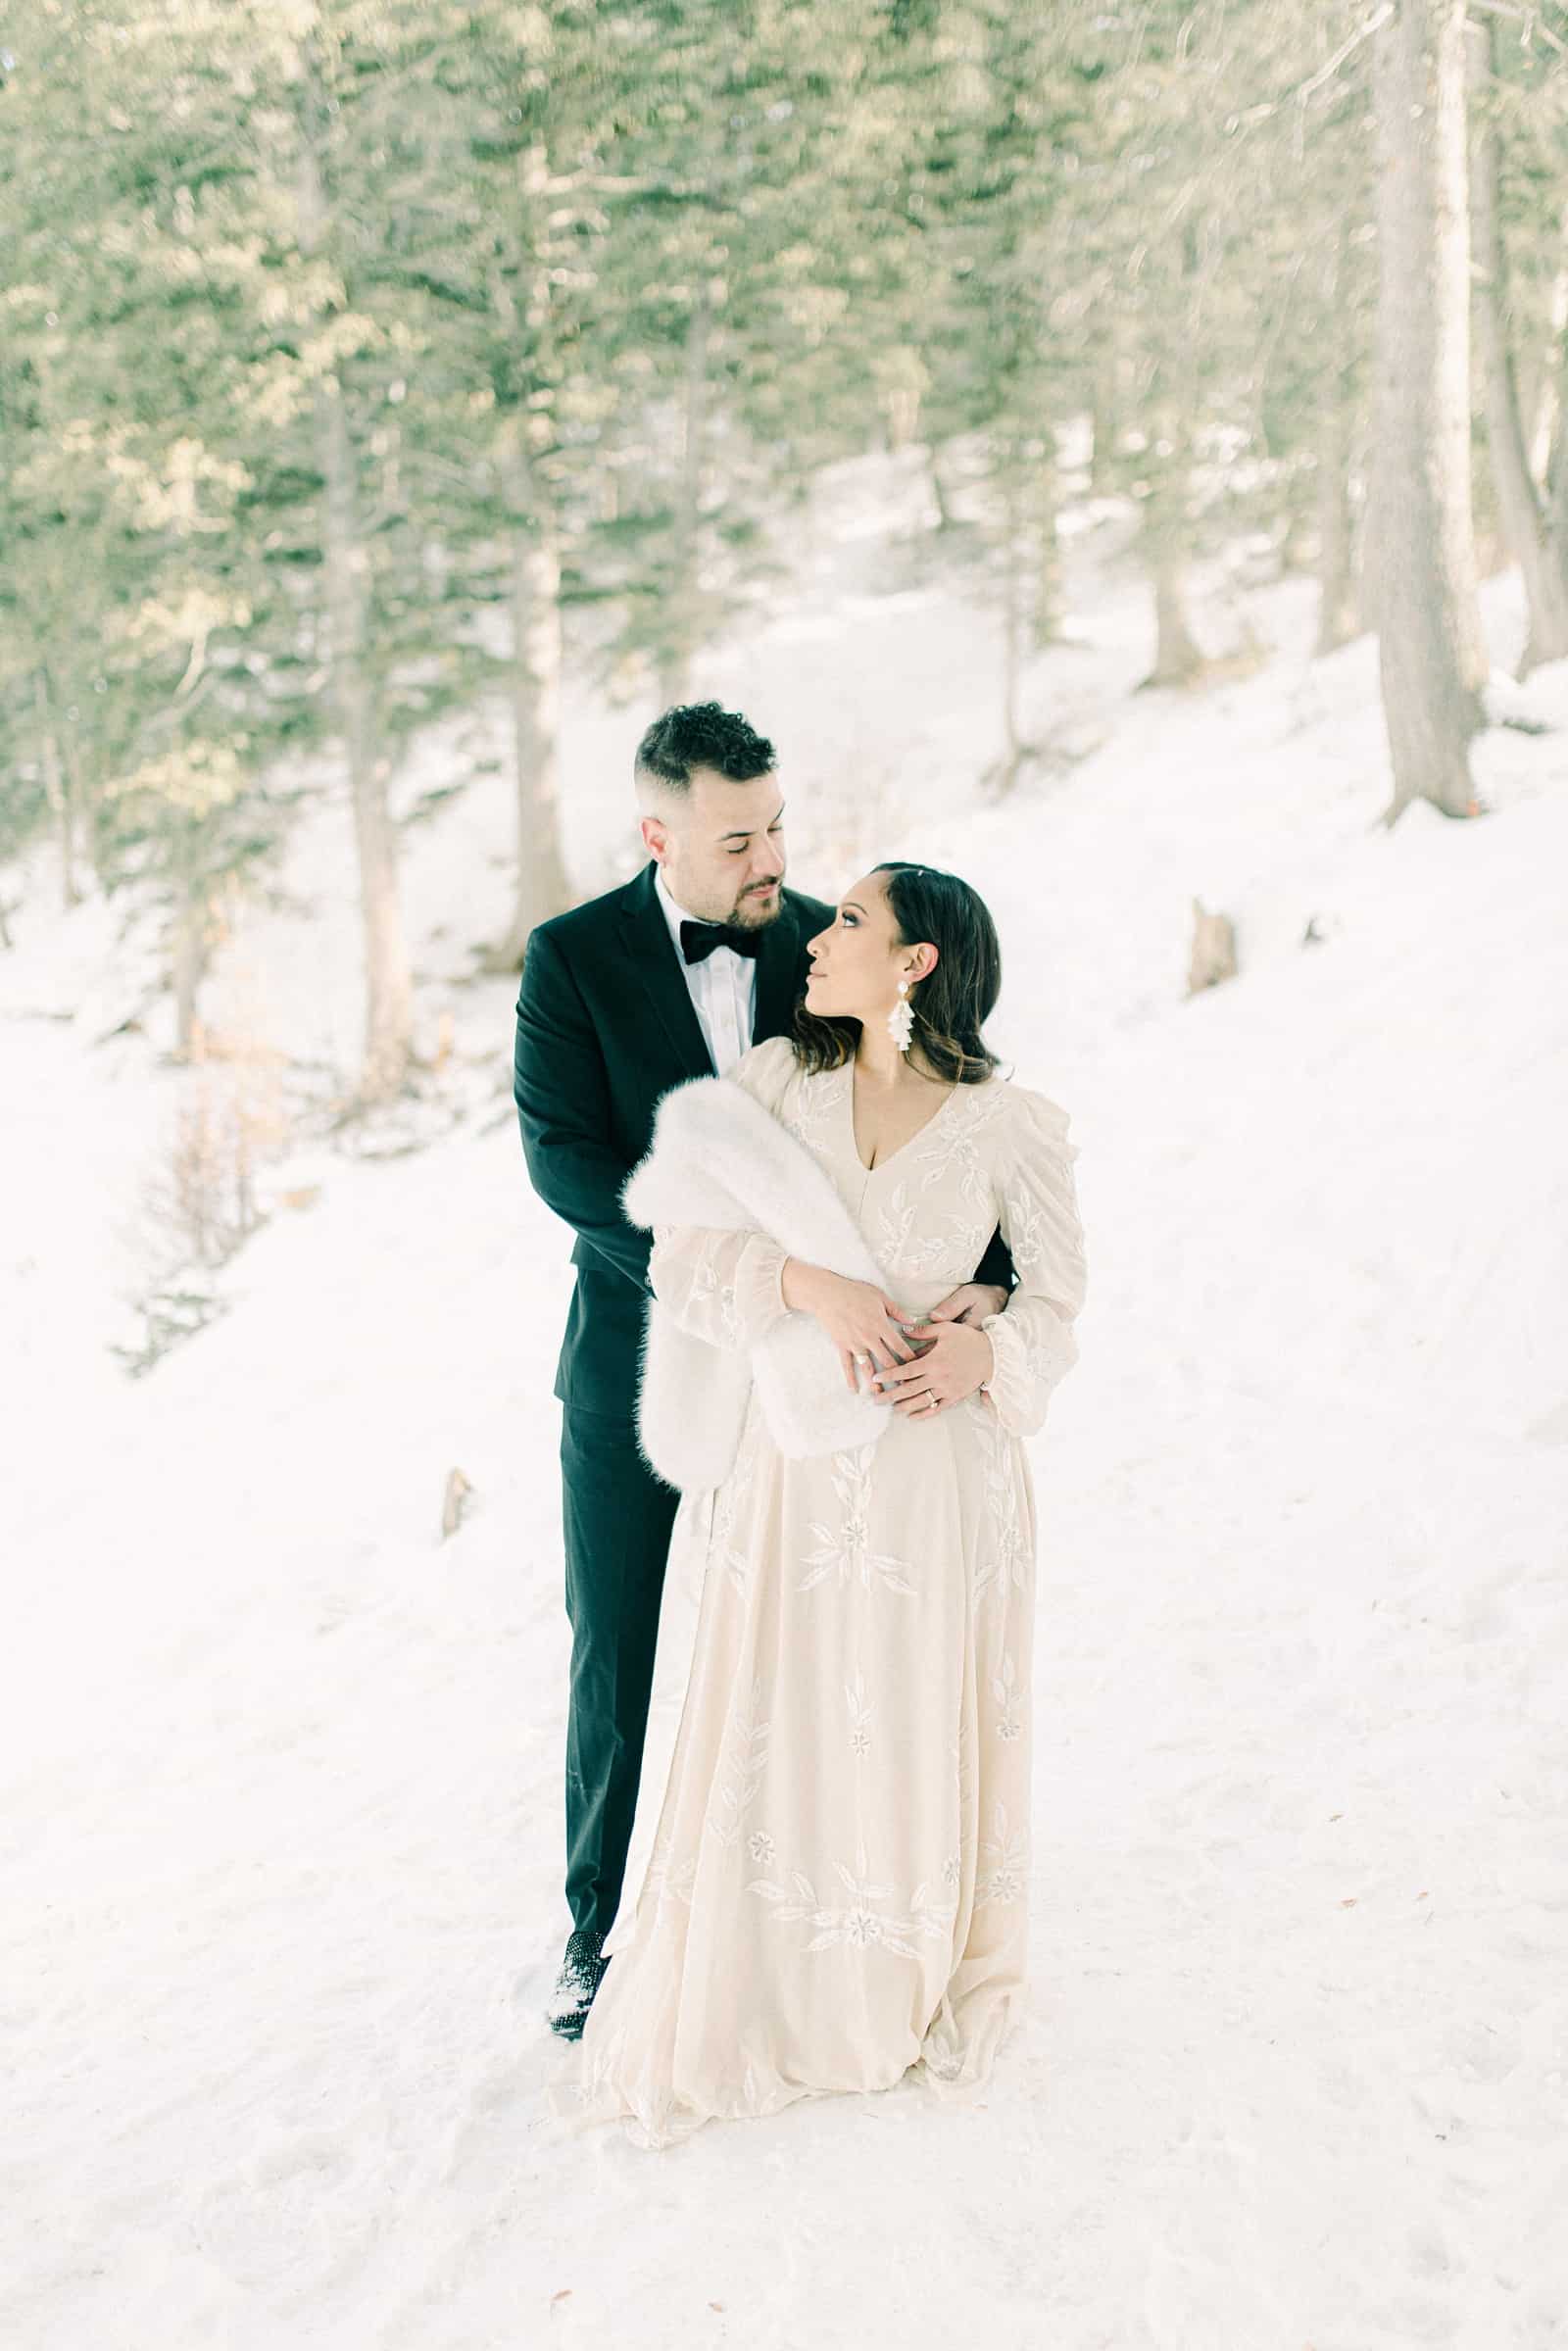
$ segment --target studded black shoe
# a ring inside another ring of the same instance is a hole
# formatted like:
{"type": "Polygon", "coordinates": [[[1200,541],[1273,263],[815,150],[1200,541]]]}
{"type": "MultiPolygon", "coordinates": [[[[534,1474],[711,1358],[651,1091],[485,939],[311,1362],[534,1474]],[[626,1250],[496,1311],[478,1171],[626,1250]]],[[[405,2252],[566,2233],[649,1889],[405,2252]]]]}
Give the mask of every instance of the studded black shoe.
{"type": "Polygon", "coordinates": [[[603,1934],[596,1931],[576,1931],[569,1936],[557,1984],[546,2012],[550,2028],[559,2036],[572,2041],[581,2037],[589,2009],[610,1961],[602,1956],[603,1934]]]}

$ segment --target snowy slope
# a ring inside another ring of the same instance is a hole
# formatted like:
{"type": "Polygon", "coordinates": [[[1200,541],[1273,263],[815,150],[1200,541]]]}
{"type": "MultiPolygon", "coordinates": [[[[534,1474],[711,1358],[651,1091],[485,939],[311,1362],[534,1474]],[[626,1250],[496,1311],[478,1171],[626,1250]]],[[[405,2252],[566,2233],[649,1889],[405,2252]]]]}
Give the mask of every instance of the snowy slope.
{"type": "MultiPolygon", "coordinates": [[[[795,878],[831,895],[878,853],[948,857],[993,898],[1008,957],[1000,1041],[1073,1115],[1093,1281],[1081,1360],[1043,1442],[1033,2010],[983,2103],[954,2110],[905,2091],[710,2130],[672,2155],[562,2132],[545,2092],[566,2058],[539,2020],[563,1935],[560,1784],[564,1674],[550,1375],[566,1292],[565,1234],[528,1196],[508,1098],[511,987],[468,978],[467,951],[503,917],[507,812],[499,781],[455,796],[411,834],[409,891],[428,1026],[451,1010],[474,1111],[449,1141],[380,1165],[316,1152],[317,1201],[279,1214],[226,1270],[227,1315],[132,1385],[111,1363],[126,1208],[179,1088],[147,1036],[111,1039],[145,948],[93,910],[25,919],[0,984],[13,1130],[1,1285],[18,1460],[0,1502],[13,1623],[5,1714],[3,2006],[11,2129],[0,2161],[0,2339],[21,2351],[641,2345],[1049,2344],[1063,2351],[1379,2351],[1429,2342],[1486,2351],[1556,2342],[1568,2280],[1548,2225],[1560,2208],[1568,2015],[1563,1864],[1564,1527],[1568,1514],[1568,1191],[1562,1139],[1568,986],[1568,677],[1545,672],[1520,701],[1562,732],[1484,740],[1485,823],[1448,826],[1419,808],[1390,835],[1372,647],[1307,663],[1308,599],[1295,582],[1262,601],[1281,651],[1260,675],[1190,701],[1128,694],[1148,657],[1142,602],[1087,544],[1073,585],[1080,647],[1035,664],[1031,710],[1105,731],[1093,758],[992,808],[971,782],[994,749],[994,619],[949,584],[897,584],[900,481],[864,468],[830,481],[791,604],[713,661],[711,687],[778,734],[790,786],[795,878]],[[1237,917],[1244,978],[1190,1004],[1181,996],[1192,893],[1237,917]],[[477,1491],[460,1535],[438,1542],[441,1493],[455,1464],[477,1491]]],[[[249,925],[220,979],[293,1054],[352,1064],[354,918],[342,808],[329,807],[299,843],[290,880],[304,906],[249,925]]],[[[625,843],[624,769],[640,716],[579,699],[567,758],[573,858],[586,886],[611,879],[625,843]]],[[[455,776],[494,732],[484,714],[422,749],[410,799],[455,776]]],[[[1488,606],[1499,659],[1517,640],[1511,581],[1488,606]]]]}

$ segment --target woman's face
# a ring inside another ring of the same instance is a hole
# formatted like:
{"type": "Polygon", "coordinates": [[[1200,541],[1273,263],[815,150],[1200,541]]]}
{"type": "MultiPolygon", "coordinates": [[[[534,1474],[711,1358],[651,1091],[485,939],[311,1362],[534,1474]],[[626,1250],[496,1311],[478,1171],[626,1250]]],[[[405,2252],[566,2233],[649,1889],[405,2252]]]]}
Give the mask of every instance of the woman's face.
{"type": "Polygon", "coordinates": [[[809,976],[805,999],[806,1009],[821,1017],[858,1018],[863,1023],[885,1016],[897,1002],[900,979],[914,982],[935,965],[936,952],[931,946],[900,944],[896,919],[887,899],[886,876],[873,871],[855,884],[842,901],[831,924],[808,943],[809,976]]]}

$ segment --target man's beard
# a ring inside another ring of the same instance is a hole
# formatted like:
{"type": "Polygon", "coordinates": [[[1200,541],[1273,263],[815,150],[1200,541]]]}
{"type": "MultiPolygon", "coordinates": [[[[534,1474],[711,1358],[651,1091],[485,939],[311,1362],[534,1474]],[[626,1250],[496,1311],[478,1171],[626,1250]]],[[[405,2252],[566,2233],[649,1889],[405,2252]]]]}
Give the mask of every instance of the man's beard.
{"type": "Polygon", "coordinates": [[[712,892],[693,890],[689,877],[681,875],[667,881],[670,893],[682,912],[694,919],[750,930],[770,927],[783,911],[782,880],[765,897],[758,895],[760,885],[751,885],[726,902],[718,897],[716,884],[712,892]]]}
{"type": "Polygon", "coordinates": [[[780,882],[764,897],[755,885],[741,895],[728,920],[738,928],[759,929],[771,925],[782,912],[782,886],[780,882]]]}

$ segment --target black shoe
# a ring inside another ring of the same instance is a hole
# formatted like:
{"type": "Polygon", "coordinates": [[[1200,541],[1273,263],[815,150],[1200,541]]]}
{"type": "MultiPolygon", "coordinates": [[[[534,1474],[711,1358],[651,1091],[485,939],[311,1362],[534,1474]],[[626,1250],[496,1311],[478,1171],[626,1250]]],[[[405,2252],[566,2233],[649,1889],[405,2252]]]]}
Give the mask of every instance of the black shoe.
{"type": "Polygon", "coordinates": [[[597,1931],[576,1931],[570,1935],[553,1996],[546,2011],[551,2030],[560,2037],[575,2040],[581,2037],[589,2009],[610,1962],[601,1955],[605,1935],[597,1931]]]}

